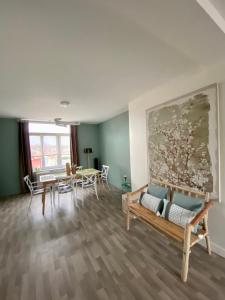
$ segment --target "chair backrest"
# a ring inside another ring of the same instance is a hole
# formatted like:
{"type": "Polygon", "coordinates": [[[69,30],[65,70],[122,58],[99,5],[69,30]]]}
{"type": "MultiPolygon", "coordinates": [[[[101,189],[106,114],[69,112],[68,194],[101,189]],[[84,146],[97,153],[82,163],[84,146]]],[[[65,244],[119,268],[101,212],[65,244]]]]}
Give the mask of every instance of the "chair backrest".
{"type": "Polygon", "coordinates": [[[93,175],[84,175],[83,174],[82,179],[84,183],[84,186],[94,186],[97,182],[97,178],[96,174],[91,174],[93,175]]]}
{"type": "Polygon", "coordinates": [[[79,165],[81,166],[77,166],[76,169],[77,170],[82,170],[83,168],[83,166],[79,165]]]}
{"type": "Polygon", "coordinates": [[[102,177],[107,178],[108,176],[109,170],[109,166],[106,165],[102,165],[102,177]]]}
{"type": "Polygon", "coordinates": [[[59,184],[63,184],[67,185],[65,184],[71,185],[73,181],[74,177],[73,175],[67,175],[69,176],[64,176],[60,178],[58,178],[57,183],[59,184]]]}
{"type": "Polygon", "coordinates": [[[26,175],[24,178],[24,180],[28,187],[31,193],[33,192],[34,188],[31,181],[30,180],[29,175],[26,175]]]}
{"type": "Polygon", "coordinates": [[[64,193],[71,192],[73,190],[73,186],[74,182],[73,183],[74,177],[72,174],[71,176],[67,176],[65,177],[59,178],[57,182],[58,186],[58,193],[64,193]]]}

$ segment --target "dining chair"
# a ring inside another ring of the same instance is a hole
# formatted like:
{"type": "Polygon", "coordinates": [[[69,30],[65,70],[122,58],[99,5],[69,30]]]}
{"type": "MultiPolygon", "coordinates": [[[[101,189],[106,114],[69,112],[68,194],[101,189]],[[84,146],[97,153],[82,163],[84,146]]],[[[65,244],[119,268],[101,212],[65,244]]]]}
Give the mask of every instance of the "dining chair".
{"type": "Polygon", "coordinates": [[[84,206],[84,189],[90,188],[94,188],[93,189],[95,192],[97,200],[99,200],[97,189],[97,178],[96,174],[91,174],[93,175],[83,175],[79,178],[75,178],[76,196],[77,199],[77,188],[79,185],[82,189],[82,203],[84,206]]]}
{"type": "Polygon", "coordinates": [[[62,178],[58,179],[57,184],[56,182],[55,188],[57,189],[58,193],[58,203],[60,199],[60,195],[64,194],[71,193],[71,200],[75,200],[77,203],[76,197],[75,199],[74,189],[73,176],[69,176],[65,178],[62,178]]]}
{"type": "Polygon", "coordinates": [[[82,170],[83,168],[83,166],[79,165],[80,166],[76,166],[76,170],[82,170]]]}
{"type": "MultiPolygon", "coordinates": [[[[40,182],[36,181],[33,181],[33,182],[30,180],[29,175],[26,175],[24,178],[24,180],[29,189],[31,197],[30,198],[29,207],[28,205],[28,210],[30,209],[33,198],[33,196],[40,194],[42,194],[44,191],[43,187],[40,182]]],[[[49,188],[47,188],[46,191],[49,191],[51,196],[51,202],[52,200],[52,196],[51,189],[49,188]]]]}
{"type": "Polygon", "coordinates": [[[100,178],[102,182],[106,182],[109,189],[108,178],[109,170],[109,166],[105,165],[102,165],[102,169],[100,173],[100,178]]]}

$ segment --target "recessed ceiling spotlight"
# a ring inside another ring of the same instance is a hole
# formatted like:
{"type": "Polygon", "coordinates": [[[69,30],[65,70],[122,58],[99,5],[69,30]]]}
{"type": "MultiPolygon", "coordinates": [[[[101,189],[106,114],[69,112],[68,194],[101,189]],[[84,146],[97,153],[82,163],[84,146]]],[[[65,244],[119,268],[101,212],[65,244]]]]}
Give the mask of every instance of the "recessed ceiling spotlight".
{"type": "Polygon", "coordinates": [[[67,108],[70,104],[70,102],[68,101],[60,101],[60,106],[64,108],[67,108]]]}

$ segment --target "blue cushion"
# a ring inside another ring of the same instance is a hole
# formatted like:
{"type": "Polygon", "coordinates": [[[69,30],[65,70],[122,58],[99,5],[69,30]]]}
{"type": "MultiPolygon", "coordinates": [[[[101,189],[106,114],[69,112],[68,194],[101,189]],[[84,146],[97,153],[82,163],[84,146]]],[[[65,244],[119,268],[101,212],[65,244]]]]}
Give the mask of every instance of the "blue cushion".
{"type": "Polygon", "coordinates": [[[150,184],[148,187],[147,193],[150,194],[155,197],[162,199],[167,198],[168,188],[162,187],[158,185],[156,185],[150,184]]]}
{"type": "Polygon", "coordinates": [[[176,192],[174,192],[172,202],[188,210],[195,211],[197,212],[201,210],[203,204],[203,200],[199,198],[196,198],[188,196],[182,193],[176,192]]]}

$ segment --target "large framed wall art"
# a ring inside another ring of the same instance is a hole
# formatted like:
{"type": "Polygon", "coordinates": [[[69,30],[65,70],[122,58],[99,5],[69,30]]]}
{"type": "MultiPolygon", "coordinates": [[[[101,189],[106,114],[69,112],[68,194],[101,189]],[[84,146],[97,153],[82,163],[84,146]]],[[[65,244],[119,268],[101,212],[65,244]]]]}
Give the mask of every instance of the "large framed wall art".
{"type": "Polygon", "coordinates": [[[206,191],[210,192],[212,198],[219,198],[220,190],[220,166],[219,143],[219,121],[218,110],[219,104],[217,83],[199,90],[147,110],[147,147],[149,174],[150,178],[155,178],[163,180],[179,186],[187,186],[202,191],[206,191]]]}

